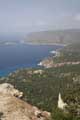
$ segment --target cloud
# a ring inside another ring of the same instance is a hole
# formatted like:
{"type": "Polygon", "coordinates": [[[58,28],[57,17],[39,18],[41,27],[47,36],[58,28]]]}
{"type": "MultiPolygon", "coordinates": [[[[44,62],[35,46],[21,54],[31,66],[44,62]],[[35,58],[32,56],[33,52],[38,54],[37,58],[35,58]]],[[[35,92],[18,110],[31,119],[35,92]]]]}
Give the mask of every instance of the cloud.
{"type": "Polygon", "coordinates": [[[80,13],[76,14],[74,18],[76,21],[80,21],[80,13]]]}
{"type": "Polygon", "coordinates": [[[46,22],[42,20],[37,20],[37,22],[36,20],[34,24],[37,26],[42,26],[46,25],[46,22]]]}

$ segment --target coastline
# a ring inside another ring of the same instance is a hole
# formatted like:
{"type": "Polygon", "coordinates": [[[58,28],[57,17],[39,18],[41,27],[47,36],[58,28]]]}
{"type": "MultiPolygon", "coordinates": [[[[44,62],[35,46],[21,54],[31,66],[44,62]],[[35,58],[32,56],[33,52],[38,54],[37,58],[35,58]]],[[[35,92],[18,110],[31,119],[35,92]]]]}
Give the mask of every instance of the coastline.
{"type": "Polygon", "coordinates": [[[54,45],[65,46],[66,46],[66,44],[58,43],[36,43],[38,42],[35,43],[31,42],[27,42],[23,41],[22,43],[24,44],[31,45],[52,45],[50,46],[54,45]]]}
{"type": "Polygon", "coordinates": [[[45,68],[51,68],[52,67],[54,63],[53,62],[53,58],[55,57],[59,57],[60,55],[60,50],[64,48],[66,46],[68,45],[66,45],[61,48],[59,48],[55,50],[50,51],[50,54],[52,54],[52,56],[47,56],[49,57],[45,58],[36,65],[41,66],[45,68]]]}
{"type": "MultiPolygon", "coordinates": [[[[13,67],[9,67],[9,68],[0,71],[0,78],[1,76],[5,76],[8,75],[10,73],[16,71],[17,69],[21,69],[21,68],[38,68],[38,67],[43,67],[40,61],[40,63],[37,63],[35,65],[31,65],[29,66],[29,65],[20,65],[18,66],[17,65],[13,67]]],[[[48,59],[49,58],[50,54],[52,54],[51,56],[53,56],[53,53],[51,53],[53,50],[52,51],[49,51],[49,55],[46,56],[45,58],[42,58],[42,62],[44,59],[48,59]]],[[[54,44],[54,47],[55,45],[60,46],[60,45],[64,47],[63,45],[60,44],[54,44]]],[[[54,50],[56,54],[57,50],[59,50],[60,48],[58,48],[56,50],[54,50]]],[[[25,45],[33,45],[34,46],[34,44],[26,44],[24,43],[25,45]]],[[[47,44],[43,46],[47,46],[47,44]]],[[[49,46],[53,46],[53,45],[49,45],[49,46]]],[[[36,44],[36,45],[39,45],[39,44],[36,44]]],[[[54,55],[54,57],[56,56],[54,55]]],[[[22,44],[22,43],[21,43],[22,44]]],[[[42,45],[41,45],[42,46],[42,45]]],[[[62,49],[62,48],[61,49],[62,49]]],[[[41,59],[40,59],[41,60],[41,59]]],[[[38,61],[39,62],[39,61],[38,61]]]]}

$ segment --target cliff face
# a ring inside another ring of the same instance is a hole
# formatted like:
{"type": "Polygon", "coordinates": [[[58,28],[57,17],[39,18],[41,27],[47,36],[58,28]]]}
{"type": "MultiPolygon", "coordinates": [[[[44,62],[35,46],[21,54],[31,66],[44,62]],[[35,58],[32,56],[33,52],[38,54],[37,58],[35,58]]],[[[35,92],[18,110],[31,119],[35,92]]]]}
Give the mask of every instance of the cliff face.
{"type": "MultiPolygon", "coordinates": [[[[17,90],[12,86],[13,85],[8,84],[1,84],[0,86],[0,90],[2,87],[3,91],[1,89],[0,92],[0,113],[2,113],[1,120],[46,120],[50,118],[50,113],[47,113],[49,112],[39,110],[38,108],[27,103],[23,101],[18,98],[18,94],[16,98],[15,95],[17,94],[10,94],[14,92],[10,92],[13,91],[17,90]],[[5,86],[4,88],[3,90],[3,86],[5,86]]],[[[20,94],[22,93],[18,91],[19,96],[20,94]]]]}

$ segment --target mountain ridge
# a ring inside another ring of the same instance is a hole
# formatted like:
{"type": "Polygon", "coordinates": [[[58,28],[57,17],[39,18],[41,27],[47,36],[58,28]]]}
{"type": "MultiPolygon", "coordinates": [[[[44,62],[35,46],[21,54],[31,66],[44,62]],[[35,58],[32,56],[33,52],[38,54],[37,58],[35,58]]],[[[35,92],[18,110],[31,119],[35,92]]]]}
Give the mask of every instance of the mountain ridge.
{"type": "Polygon", "coordinates": [[[34,32],[30,33],[26,36],[24,40],[25,42],[25,43],[40,44],[50,44],[51,45],[55,43],[60,44],[66,44],[71,43],[76,41],[80,41],[79,37],[80,39],[80,29],[64,29],[66,30],[61,30],[47,31],[34,32]]]}

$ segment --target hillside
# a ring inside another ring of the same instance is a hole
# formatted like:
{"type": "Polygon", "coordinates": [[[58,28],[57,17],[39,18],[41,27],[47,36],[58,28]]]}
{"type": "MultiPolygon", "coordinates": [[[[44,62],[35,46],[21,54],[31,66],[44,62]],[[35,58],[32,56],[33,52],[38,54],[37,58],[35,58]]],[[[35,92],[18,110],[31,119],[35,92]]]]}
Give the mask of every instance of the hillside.
{"type": "Polygon", "coordinates": [[[60,44],[66,44],[71,43],[76,41],[80,41],[80,30],[78,29],[72,29],[68,30],[62,30],[50,31],[46,31],[36,32],[30,33],[26,36],[24,41],[27,43],[32,44],[51,44],[51,45],[55,43],[60,44]]]}
{"type": "MultiPolygon", "coordinates": [[[[44,110],[50,111],[52,114],[52,120],[80,120],[80,63],[78,64],[65,64],[61,66],[54,67],[46,69],[45,68],[33,69],[24,69],[18,70],[13,73],[12,73],[5,77],[0,78],[0,83],[8,82],[15,86],[15,87],[24,93],[24,98],[22,99],[33,105],[35,105],[41,109],[44,110]],[[64,110],[64,112],[57,108],[59,91],[61,94],[63,99],[67,104],[68,105],[66,109],[69,111],[65,112],[64,110]]],[[[70,62],[80,60],[80,52],[79,47],[80,43],[76,44],[72,44],[66,47],[62,50],[61,49],[61,53],[64,53],[63,56],[56,58],[58,61],[55,61],[55,64],[59,62],[70,61],[70,62]],[[68,56],[69,54],[71,57],[71,58],[68,56]],[[65,57],[65,53],[67,54],[65,57]],[[77,52],[76,53],[76,54],[73,53],[77,52]],[[66,52],[63,52],[64,51],[66,52]]],[[[53,60],[54,61],[54,57],[53,60]]]]}
{"type": "Polygon", "coordinates": [[[52,56],[42,60],[39,64],[40,66],[44,66],[46,68],[60,67],[65,65],[69,65],[67,66],[72,65],[79,65],[80,63],[80,42],[75,42],[77,43],[72,43],[66,46],[62,49],[57,50],[55,54],[55,56],[52,56]]]}

